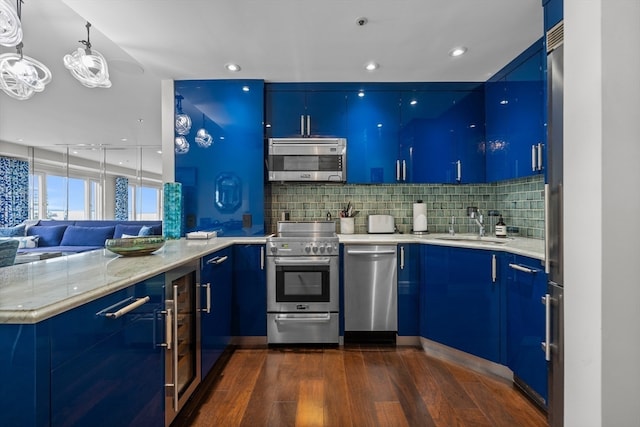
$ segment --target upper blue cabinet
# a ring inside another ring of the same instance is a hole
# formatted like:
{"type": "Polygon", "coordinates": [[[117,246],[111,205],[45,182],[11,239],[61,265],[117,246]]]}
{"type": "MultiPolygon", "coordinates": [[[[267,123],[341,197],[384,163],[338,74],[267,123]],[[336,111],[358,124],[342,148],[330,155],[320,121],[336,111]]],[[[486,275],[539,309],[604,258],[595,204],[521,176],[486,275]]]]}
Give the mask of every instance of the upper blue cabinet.
{"type": "Polygon", "coordinates": [[[265,97],[265,110],[266,114],[265,129],[265,137],[346,137],[347,130],[346,107],[346,93],[338,88],[334,88],[325,86],[293,84],[269,84],[265,97]]]}
{"type": "Polygon", "coordinates": [[[491,182],[545,173],[546,157],[546,132],[545,119],[546,115],[545,98],[545,56],[543,46],[543,39],[540,39],[485,83],[486,121],[486,181],[491,182]]]}
{"type": "Polygon", "coordinates": [[[562,20],[563,16],[563,0],[542,0],[542,4],[544,8],[544,26],[545,32],[552,28],[555,25],[562,20]]]}
{"type": "Polygon", "coordinates": [[[458,85],[449,84],[443,85],[434,84],[432,89],[422,90],[402,91],[401,96],[401,121],[398,141],[400,181],[414,183],[470,183],[485,182],[485,167],[483,146],[484,126],[484,97],[482,85],[462,83],[458,85]]]}
{"type": "Polygon", "coordinates": [[[360,184],[393,183],[400,179],[398,148],[397,141],[400,124],[400,99],[398,91],[380,91],[364,89],[349,92],[347,98],[348,113],[347,154],[347,182],[360,184]]]}
{"type": "MultiPolygon", "coordinates": [[[[217,230],[220,235],[229,236],[264,235],[264,151],[263,130],[264,84],[263,80],[190,80],[175,82],[176,114],[184,113],[191,119],[191,129],[183,135],[189,148],[180,150],[176,147],[175,160],[175,180],[182,183],[184,203],[185,231],[204,230],[217,230]]],[[[176,129],[176,136],[180,136],[176,129]]]]}

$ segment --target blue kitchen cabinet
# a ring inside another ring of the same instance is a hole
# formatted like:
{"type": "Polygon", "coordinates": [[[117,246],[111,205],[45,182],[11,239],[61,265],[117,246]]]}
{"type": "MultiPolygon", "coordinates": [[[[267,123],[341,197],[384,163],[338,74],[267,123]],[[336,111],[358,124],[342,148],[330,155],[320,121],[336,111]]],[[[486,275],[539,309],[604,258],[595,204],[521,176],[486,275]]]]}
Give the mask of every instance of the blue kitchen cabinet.
{"type": "Polygon", "coordinates": [[[505,262],[508,267],[506,275],[507,309],[507,365],[513,372],[515,381],[523,387],[526,392],[531,393],[533,398],[541,404],[546,405],[548,395],[547,386],[547,363],[540,344],[545,341],[545,306],[540,302],[547,290],[547,276],[539,260],[512,254],[505,254],[505,262]]]}
{"type": "Polygon", "coordinates": [[[398,91],[384,91],[369,90],[365,87],[360,91],[353,91],[348,94],[347,102],[348,110],[347,155],[347,182],[353,184],[370,184],[391,183],[402,181],[398,153],[397,141],[400,122],[400,100],[398,91]]]}
{"type": "Polygon", "coordinates": [[[466,84],[457,88],[449,85],[442,88],[435,87],[429,90],[403,91],[401,95],[401,124],[398,136],[398,149],[402,173],[402,181],[416,183],[470,183],[485,182],[484,144],[484,92],[481,86],[474,88],[466,84]]]}
{"type": "Polygon", "coordinates": [[[160,313],[163,309],[164,275],[159,275],[54,317],[48,321],[50,333],[51,357],[50,374],[51,426],[67,425],[82,426],[111,425],[164,425],[164,349],[158,345],[163,339],[163,323],[160,313]],[[106,314],[119,310],[138,299],[149,297],[149,301],[116,319],[106,314]]]}
{"type": "Polygon", "coordinates": [[[36,324],[2,324],[0,328],[0,374],[2,378],[0,385],[0,423],[4,426],[19,426],[29,427],[50,426],[50,368],[49,321],[44,321],[36,324]]]}
{"type": "Polygon", "coordinates": [[[546,32],[563,19],[563,0],[542,0],[542,4],[544,9],[544,28],[546,32]]]}
{"type": "Polygon", "coordinates": [[[545,173],[546,157],[546,117],[544,71],[546,58],[544,52],[542,39],[540,39],[485,83],[486,137],[486,159],[487,181],[491,182],[528,176],[545,173]]]}
{"type": "Polygon", "coordinates": [[[192,119],[191,131],[185,137],[190,145],[187,152],[175,152],[175,181],[182,183],[183,207],[185,221],[184,228],[186,232],[197,230],[216,230],[220,236],[239,236],[264,235],[264,145],[263,134],[264,82],[260,80],[191,80],[175,82],[176,111],[180,100],[181,111],[192,119]],[[196,143],[195,136],[202,127],[212,136],[213,144],[205,148],[196,143]]]}
{"type": "Polygon", "coordinates": [[[266,298],[265,245],[238,244],[233,246],[233,277],[234,285],[232,295],[232,336],[266,336],[266,298]]]}
{"type": "Polygon", "coordinates": [[[268,85],[265,97],[265,110],[266,114],[265,137],[346,137],[347,129],[346,100],[346,93],[338,87],[281,83],[268,85]]]}
{"type": "Polygon", "coordinates": [[[397,292],[398,300],[398,336],[420,336],[420,321],[419,317],[420,309],[420,244],[398,244],[398,264],[397,268],[398,274],[397,292]]]}
{"type": "Polygon", "coordinates": [[[503,312],[502,303],[504,299],[500,278],[500,253],[484,250],[428,245],[423,248],[423,269],[421,283],[421,336],[428,339],[497,363],[502,363],[503,312]]]}
{"type": "Polygon", "coordinates": [[[202,258],[201,275],[201,293],[200,297],[201,305],[201,376],[203,380],[230,343],[231,333],[231,319],[233,276],[233,249],[229,247],[215,252],[202,258]]]}

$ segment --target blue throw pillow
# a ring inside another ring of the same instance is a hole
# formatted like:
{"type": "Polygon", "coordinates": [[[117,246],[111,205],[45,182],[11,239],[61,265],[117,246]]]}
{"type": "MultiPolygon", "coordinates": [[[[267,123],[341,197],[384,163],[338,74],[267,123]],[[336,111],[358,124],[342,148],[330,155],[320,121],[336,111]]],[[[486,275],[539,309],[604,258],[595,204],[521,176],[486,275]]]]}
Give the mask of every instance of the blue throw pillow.
{"type": "Polygon", "coordinates": [[[30,235],[39,235],[38,246],[39,247],[59,246],[62,239],[64,233],[68,225],[56,225],[54,226],[33,226],[28,229],[27,234],[30,235]]]}
{"type": "Polygon", "coordinates": [[[20,224],[12,227],[6,227],[0,228],[0,237],[16,237],[25,236],[25,229],[26,225],[24,224],[20,224]]]}
{"type": "Polygon", "coordinates": [[[113,238],[115,227],[92,227],[68,226],[64,234],[60,243],[60,246],[104,246],[105,240],[113,238]]]}
{"type": "Polygon", "coordinates": [[[138,231],[138,236],[149,236],[153,235],[153,231],[152,227],[148,226],[142,226],[139,232],[138,231]]]}
{"type": "Polygon", "coordinates": [[[132,235],[136,235],[140,232],[142,225],[120,224],[115,225],[114,238],[121,238],[123,234],[132,235]]]}

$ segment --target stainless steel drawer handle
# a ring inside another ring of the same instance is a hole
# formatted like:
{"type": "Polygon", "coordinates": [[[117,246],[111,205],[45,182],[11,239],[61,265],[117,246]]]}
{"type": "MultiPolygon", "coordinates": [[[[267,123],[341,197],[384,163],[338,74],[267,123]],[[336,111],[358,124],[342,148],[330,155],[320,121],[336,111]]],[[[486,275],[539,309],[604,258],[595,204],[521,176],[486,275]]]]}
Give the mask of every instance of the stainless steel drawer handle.
{"type": "Polygon", "coordinates": [[[545,296],[541,297],[541,301],[545,306],[545,341],[541,343],[541,347],[545,354],[545,360],[550,362],[551,358],[551,308],[552,300],[550,294],[545,294],[545,296]]]}
{"type": "Polygon", "coordinates": [[[114,312],[109,312],[103,314],[108,318],[116,319],[132,311],[150,301],[150,296],[145,297],[136,299],[135,301],[120,309],[114,312]]]}
{"type": "Polygon", "coordinates": [[[207,261],[207,264],[216,265],[218,265],[224,262],[228,259],[228,256],[217,256],[207,261]]]}
{"type": "Polygon", "coordinates": [[[523,272],[531,274],[534,274],[538,272],[538,270],[529,268],[516,264],[510,263],[509,266],[510,268],[523,272]]]}

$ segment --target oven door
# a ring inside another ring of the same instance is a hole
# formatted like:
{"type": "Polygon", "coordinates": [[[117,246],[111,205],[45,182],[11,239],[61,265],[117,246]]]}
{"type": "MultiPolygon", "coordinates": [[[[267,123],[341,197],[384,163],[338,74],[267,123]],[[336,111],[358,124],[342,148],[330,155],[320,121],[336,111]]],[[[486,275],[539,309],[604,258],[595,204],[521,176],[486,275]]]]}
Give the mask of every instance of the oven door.
{"type": "Polygon", "coordinates": [[[267,292],[268,299],[267,310],[271,312],[337,312],[339,307],[338,298],[338,256],[318,256],[310,257],[300,256],[298,257],[269,257],[267,264],[268,287],[267,292]]]}

